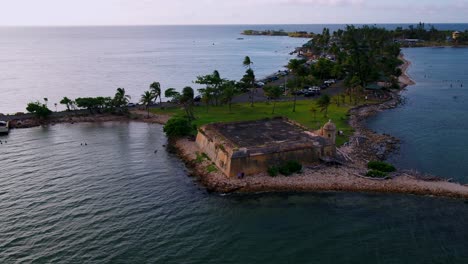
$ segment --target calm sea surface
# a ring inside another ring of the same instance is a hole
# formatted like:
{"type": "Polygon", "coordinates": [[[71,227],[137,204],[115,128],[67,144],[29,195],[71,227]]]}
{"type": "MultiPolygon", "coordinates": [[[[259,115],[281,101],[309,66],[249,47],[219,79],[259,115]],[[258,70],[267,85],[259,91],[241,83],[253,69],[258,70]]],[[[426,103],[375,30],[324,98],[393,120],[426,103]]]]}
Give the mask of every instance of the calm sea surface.
{"type": "Polygon", "coordinates": [[[417,84],[409,87],[402,94],[406,102],[398,108],[384,112],[369,120],[369,126],[375,130],[393,135],[402,140],[401,149],[395,155],[391,156],[389,160],[402,168],[414,169],[468,183],[468,56],[468,48],[420,48],[416,49],[404,49],[404,54],[413,63],[408,72],[417,84]]]}
{"type": "Polygon", "coordinates": [[[142,93],[149,88],[149,84],[158,80],[164,89],[171,87],[180,90],[187,85],[195,87],[199,87],[191,82],[199,75],[211,74],[214,70],[218,70],[223,78],[240,79],[245,71],[242,63],[245,56],[250,56],[253,62],[257,77],[263,77],[280,69],[293,57],[288,54],[296,47],[305,43],[307,39],[259,36],[244,36],[240,34],[245,27],[241,26],[144,26],[140,27],[98,27],[26,28],[0,28],[0,113],[13,113],[19,111],[25,111],[26,103],[47,97],[52,105],[65,96],[71,98],[91,96],[113,96],[117,87],[123,87],[132,97],[134,102],[138,102],[142,93]],[[245,40],[236,40],[241,36],[245,40]]]}
{"type": "Polygon", "coordinates": [[[468,263],[468,204],[462,200],[392,195],[350,194],[345,193],[228,195],[208,194],[194,179],[189,178],[182,162],[162,147],[166,142],[161,126],[141,123],[65,124],[63,125],[16,130],[2,140],[0,152],[0,263],[399,263],[468,263]]]}
{"type": "MultiPolygon", "coordinates": [[[[179,159],[165,150],[166,139],[161,126],[132,122],[101,124],[70,124],[15,130],[0,139],[0,263],[468,263],[468,202],[461,200],[394,195],[350,194],[343,193],[226,195],[209,194],[194,179],[187,176],[187,171],[179,159]]],[[[0,112],[24,111],[24,105],[30,100],[49,97],[50,103],[63,96],[111,95],[117,86],[124,86],[136,99],[150,81],[159,80],[166,86],[184,87],[198,74],[206,74],[217,68],[225,77],[238,78],[244,70],[240,65],[243,56],[250,55],[260,76],[276,70],[289,59],[288,51],[305,40],[284,38],[246,38],[241,41],[236,39],[243,28],[268,28],[264,26],[232,26],[226,27],[185,27],[63,28],[0,28],[0,112]]],[[[412,167],[423,162],[433,167],[444,166],[442,175],[461,179],[466,169],[466,120],[465,116],[468,95],[463,87],[455,87],[455,80],[466,80],[466,49],[415,49],[404,51],[413,64],[410,73],[419,84],[408,89],[404,106],[382,113],[370,122],[374,128],[394,134],[403,139],[401,157],[394,157],[398,165],[412,167]]],[[[287,30],[321,31],[322,26],[281,26],[287,30]]]]}
{"type": "MultiPolygon", "coordinates": [[[[333,31],[346,25],[234,25],[232,26],[147,26],[125,27],[42,27],[30,28],[0,27],[0,113],[12,113],[24,111],[27,103],[48,97],[52,109],[65,96],[71,98],[91,96],[113,96],[117,87],[124,87],[136,103],[143,92],[148,89],[150,82],[159,81],[164,89],[172,87],[180,90],[187,85],[199,87],[192,83],[198,75],[211,74],[215,69],[220,72],[222,77],[239,80],[245,71],[242,63],[244,56],[251,56],[257,77],[264,77],[282,68],[292,56],[288,55],[295,47],[300,46],[308,40],[287,37],[243,36],[239,33],[246,29],[283,29],[287,31],[301,30],[319,32],[326,26],[333,31]],[[245,40],[236,40],[242,36],[245,40]]],[[[437,24],[436,28],[464,30],[468,28],[468,24],[437,24]]],[[[383,27],[391,28],[407,25],[382,24],[383,27]]]]}

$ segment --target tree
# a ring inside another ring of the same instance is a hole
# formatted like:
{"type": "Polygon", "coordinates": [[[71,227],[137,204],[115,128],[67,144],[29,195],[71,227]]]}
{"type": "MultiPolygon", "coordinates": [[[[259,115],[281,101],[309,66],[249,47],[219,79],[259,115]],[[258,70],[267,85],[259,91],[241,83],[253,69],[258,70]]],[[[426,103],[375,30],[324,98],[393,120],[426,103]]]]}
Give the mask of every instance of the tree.
{"type": "Polygon", "coordinates": [[[38,101],[34,102],[29,102],[26,108],[27,111],[36,115],[37,117],[42,118],[47,118],[52,112],[47,106],[45,103],[42,103],[38,101]]]}
{"type": "Polygon", "coordinates": [[[127,106],[131,97],[128,95],[126,95],[126,92],[124,88],[117,88],[116,94],[115,95],[113,101],[115,107],[123,109],[124,111],[128,111],[127,106]]]}
{"type": "Polygon", "coordinates": [[[163,130],[168,138],[173,139],[191,135],[192,131],[196,129],[194,127],[191,123],[187,118],[177,117],[173,117],[168,120],[168,122],[164,125],[163,130]]]}
{"type": "Polygon", "coordinates": [[[68,112],[69,110],[70,112],[70,109],[73,105],[74,104],[72,100],[67,97],[63,97],[63,98],[60,102],[60,104],[62,104],[66,106],[68,112]]]}
{"type": "Polygon", "coordinates": [[[251,68],[251,66],[253,63],[250,58],[249,56],[246,56],[243,61],[243,66],[247,68],[248,68],[245,74],[241,80],[241,82],[244,82],[247,86],[248,88],[250,85],[250,90],[249,88],[250,93],[249,98],[250,96],[251,103],[251,107],[255,106],[254,105],[254,101],[255,81],[255,76],[254,72],[251,68]]]}
{"type": "Polygon", "coordinates": [[[316,109],[318,108],[313,107],[312,106],[310,111],[313,113],[314,121],[315,123],[316,121],[316,114],[318,110],[316,109]]]}
{"type": "Polygon", "coordinates": [[[151,91],[145,91],[142,95],[140,101],[141,103],[145,105],[145,109],[147,110],[147,117],[149,117],[149,106],[153,101],[155,98],[155,94],[151,91]]]}
{"type": "Polygon", "coordinates": [[[75,102],[77,106],[81,108],[85,108],[89,110],[92,115],[96,109],[99,112],[100,109],[104,109],[111,110],[114,106],[114,100],[109,97],[85,97],[83,98],[76,98],[75,102]]]}
{"type": "Polygon", "coordinates": [[[318,99],[317,104],[320,109],[321,112],[324,112],[324,117],[327,117],[328,112],[328,108],[331,102],[331,98],[328,95],[324,94],[318,99]]]}
{"type": "Polygon", "coordinates": [[[234,81],[229,81],[223,84],[224,86],[223,90],[222,97],[223,102],[227,104],[229,108],[229,112],[231,112],[232,102],[233,98],[238,94],[238,90],[236,86],[234,81]]]}
{"type": "Polygon", "coordinates": [[[159,97],[160,103],[161,105],[162,101],[161,94],[162,96],[161,86],[159,82],[154,82],[150,85],[150,89],[154,96],[154,102],[156,103],[157,98],[159,97]]]}
{"type": "Polygon", "coordinates": [[[291,72],[296,73],[297,69],[306,62],[304,61],[306,60],[292,59],[291,59],[288,64],[287,67],[291,72]]]}
{"type": "Polygon", "coordinates": [[[209,95],[210,101],[207,102],[211,103],[211,99],[214,99],[214,104],[218,106],[222,92],[222,88],[223,88],[222,84],[226,81],[225,79],[221,78],[219,72],[215,69],[212,74],[205,75],[201,76],[197,76],[197,81],[196,79],[195,83],[202,84],[206,86],[206,88],[201,88],[204,89],[204,94],[209,93],[209,95]]]}
{"type": "Polygon", "coordinates": [[[180,96],[180,102],[182,103],[188,119],[190,120],[194,120],[195,118],[193,111],[194,93],[194,89],[189,86],[187,86],[183,88],[182,93],[180,96]]]}
{"type": "Polygon", "coordinates": [[[181,94],[174,89],[176,88],[169,88],[165,90],[165,97],[167,98],[171,98],[172,100],[170,101],[176,102],[178,103],[180,95],[181,94]]]}
{"type": "Polygon", "coordinates": [[[297,93],[299,92],[300,88],[298,85],[298,84],[297,80],[293,79],[289,79],[286,85],[287,89],[288,88],[290,96],[291,95],[293,95],[293,112],[295,112],[295,109],[297,97],[297,93]]]}
{"type": "Polygon", "coordinates": [[[250,58],[249,56],[245,56],[243,63],[243,66],[250,69],[251,68],[251,64],[253,64],[253,63],[250,58]]]}
{"type": "Polygon", "coordinates": [[[251,68],[247,69],[245,74],[244,75],[240,81],[244,83],[251,88],[248,90],[250,91],[250,95],[249,95],[251,103],[251,107],[255,106],[254,105],[254,98],[255,80],[255,76],[254,71],[251,68]]]}
{"type": "Polygon", "coordinates": [[[265,94],[273,101],[273,105],[272,114],[274,114],[276,102],[281,96],[283,94],[283,90],[278,86],[268,86],[264,88],[265,94]]]}

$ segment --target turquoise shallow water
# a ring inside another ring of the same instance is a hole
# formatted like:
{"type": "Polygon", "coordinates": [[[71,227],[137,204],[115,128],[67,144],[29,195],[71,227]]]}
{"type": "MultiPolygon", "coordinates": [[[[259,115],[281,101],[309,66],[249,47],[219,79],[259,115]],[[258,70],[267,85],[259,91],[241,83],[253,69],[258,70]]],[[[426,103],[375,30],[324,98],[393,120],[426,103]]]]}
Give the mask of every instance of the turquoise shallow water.
{"type": "Polygon", "coordinates": [[[468,184],[468,118],[466,114],[468,110],[468,48],[419,48],[417,49],[403,49],[404,55],[413,63],[409,69],[409,75],[415,80],[416,85],[408,87],[402,94],[404,101],[403,105],[394,109],[383,112],[368,121],[369,126],[376,131],[393,135],[402,140],[401,149],[388,159],[400,168],[414,169],[463,182],[468,184]]]}
{"type": "Polygon", "coordinates": [[[115,123],[99,124],[67,124],[12,131],[9,136],[1,138],[0,153],[0,263],[468,263],[468,204],[462,200],[393,195],[330,193],[304,194],[291,193],[279,194],[221,195],[208,193],[193,179],[187,176],[186,169],[177,157],[169,153],[161,146],[167,143],[160,126],[141,123],[115,123]]]}

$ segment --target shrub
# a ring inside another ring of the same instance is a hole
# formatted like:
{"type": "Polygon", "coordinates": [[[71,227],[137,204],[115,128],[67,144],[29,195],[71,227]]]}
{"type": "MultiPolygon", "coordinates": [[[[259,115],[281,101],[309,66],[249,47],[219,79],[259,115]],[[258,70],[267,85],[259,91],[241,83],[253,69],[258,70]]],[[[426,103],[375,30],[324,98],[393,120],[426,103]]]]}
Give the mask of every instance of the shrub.
{"type": "Polygon", "coordinates": [[[285,176],[289,176],[295,173],[298,173],[302,171],[302,166],[299,162],[295,161],[286,161],[288,162],[282,164],[279,166],[273,166],[269,168],[268,167],[268,171],[269,175],[273,177],[278,175],[278,173],[279,173],[285,176]]]}
{"type": "Polygon", "coordinates": [[[392,165],[388,163],[380,161],[370,161],[368,164],[368,168],[372,170],[375,170],[383,172],[392,172],[396,171],[396,168],[392,165]]]}
{"type": "Polygon", "coordinates": [[[377,170],[371,170],[366,173],[366,176],[370,177],[379,178],[385,178],[387,175],[387,173],[377,170]]]}
{"type": "Polygon", "coordinates": [[[169,138],[177,138],[191,135],[192,132],[194,127],[193,126],[190,121],[186,118],[176,117],[171,117],[165,125],[163,130],[169,138]]]}
{"type": "Polygon", "coordinates": [[[211,164],[207,167],[207,172],[209,173],[216,172],[218,170],[216,166],[217,165],[211,164]]]}
{"type": "Polygon", "coordinates": [[[285,164],[286,168],[287,166],[289,170],[291,173],[297,173],[302,171],[302,166],[299,162],[295,161],[289,161],[285,164]]]}
{"type": "Polygon", "coordinates": [[[46,105],[41,103],[38,101],[36,102],[34,102],[28,103],[26,110],[31,113],[35,114],[37,117],[42,118],[47,118],[52,112],[46,105]]]}
{"type": "Polygon", "coordinates": [[[268,174],[272,177],[274,177],[278,175],[279,173],[279,168],[276,166],[272,166],[268,168],[268,174]]]}
{"type": "Polygon", "coordinates": [[[288,166],[283,165],[279,167],[279,173],[285,176],[289,176],[293,173],[289,170],[288,166]]]}

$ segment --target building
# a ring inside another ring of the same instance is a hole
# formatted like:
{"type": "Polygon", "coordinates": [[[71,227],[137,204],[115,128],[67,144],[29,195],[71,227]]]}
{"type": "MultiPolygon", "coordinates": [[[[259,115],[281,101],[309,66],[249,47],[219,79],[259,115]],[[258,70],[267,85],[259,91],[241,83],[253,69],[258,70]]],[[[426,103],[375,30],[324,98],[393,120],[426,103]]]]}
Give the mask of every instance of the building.
{"type": "Polygon", "coordinates": [[[318,163],[323,158],[329,159],[334,157],[336,153],[335,143],[336,137],[336,126],[330,121],[322,127],[319,131],[313,132],[302,126],[285,118],[275,118],[262,120],[228,123],[218,123],[206,125],[200,128],[197,136],[196,142],[201,149],[227,177],[235,177],[240,174],[251,175],[266,172],[269,167],[285,161],[294,160],[306,165],[318,163]]]}
{"type": "Polygon", "coordinates": [[[459,31],[456,31],[452,32],[452,38],[453,40],[457,40],[460,36],[461,33],[459,31]]]}

